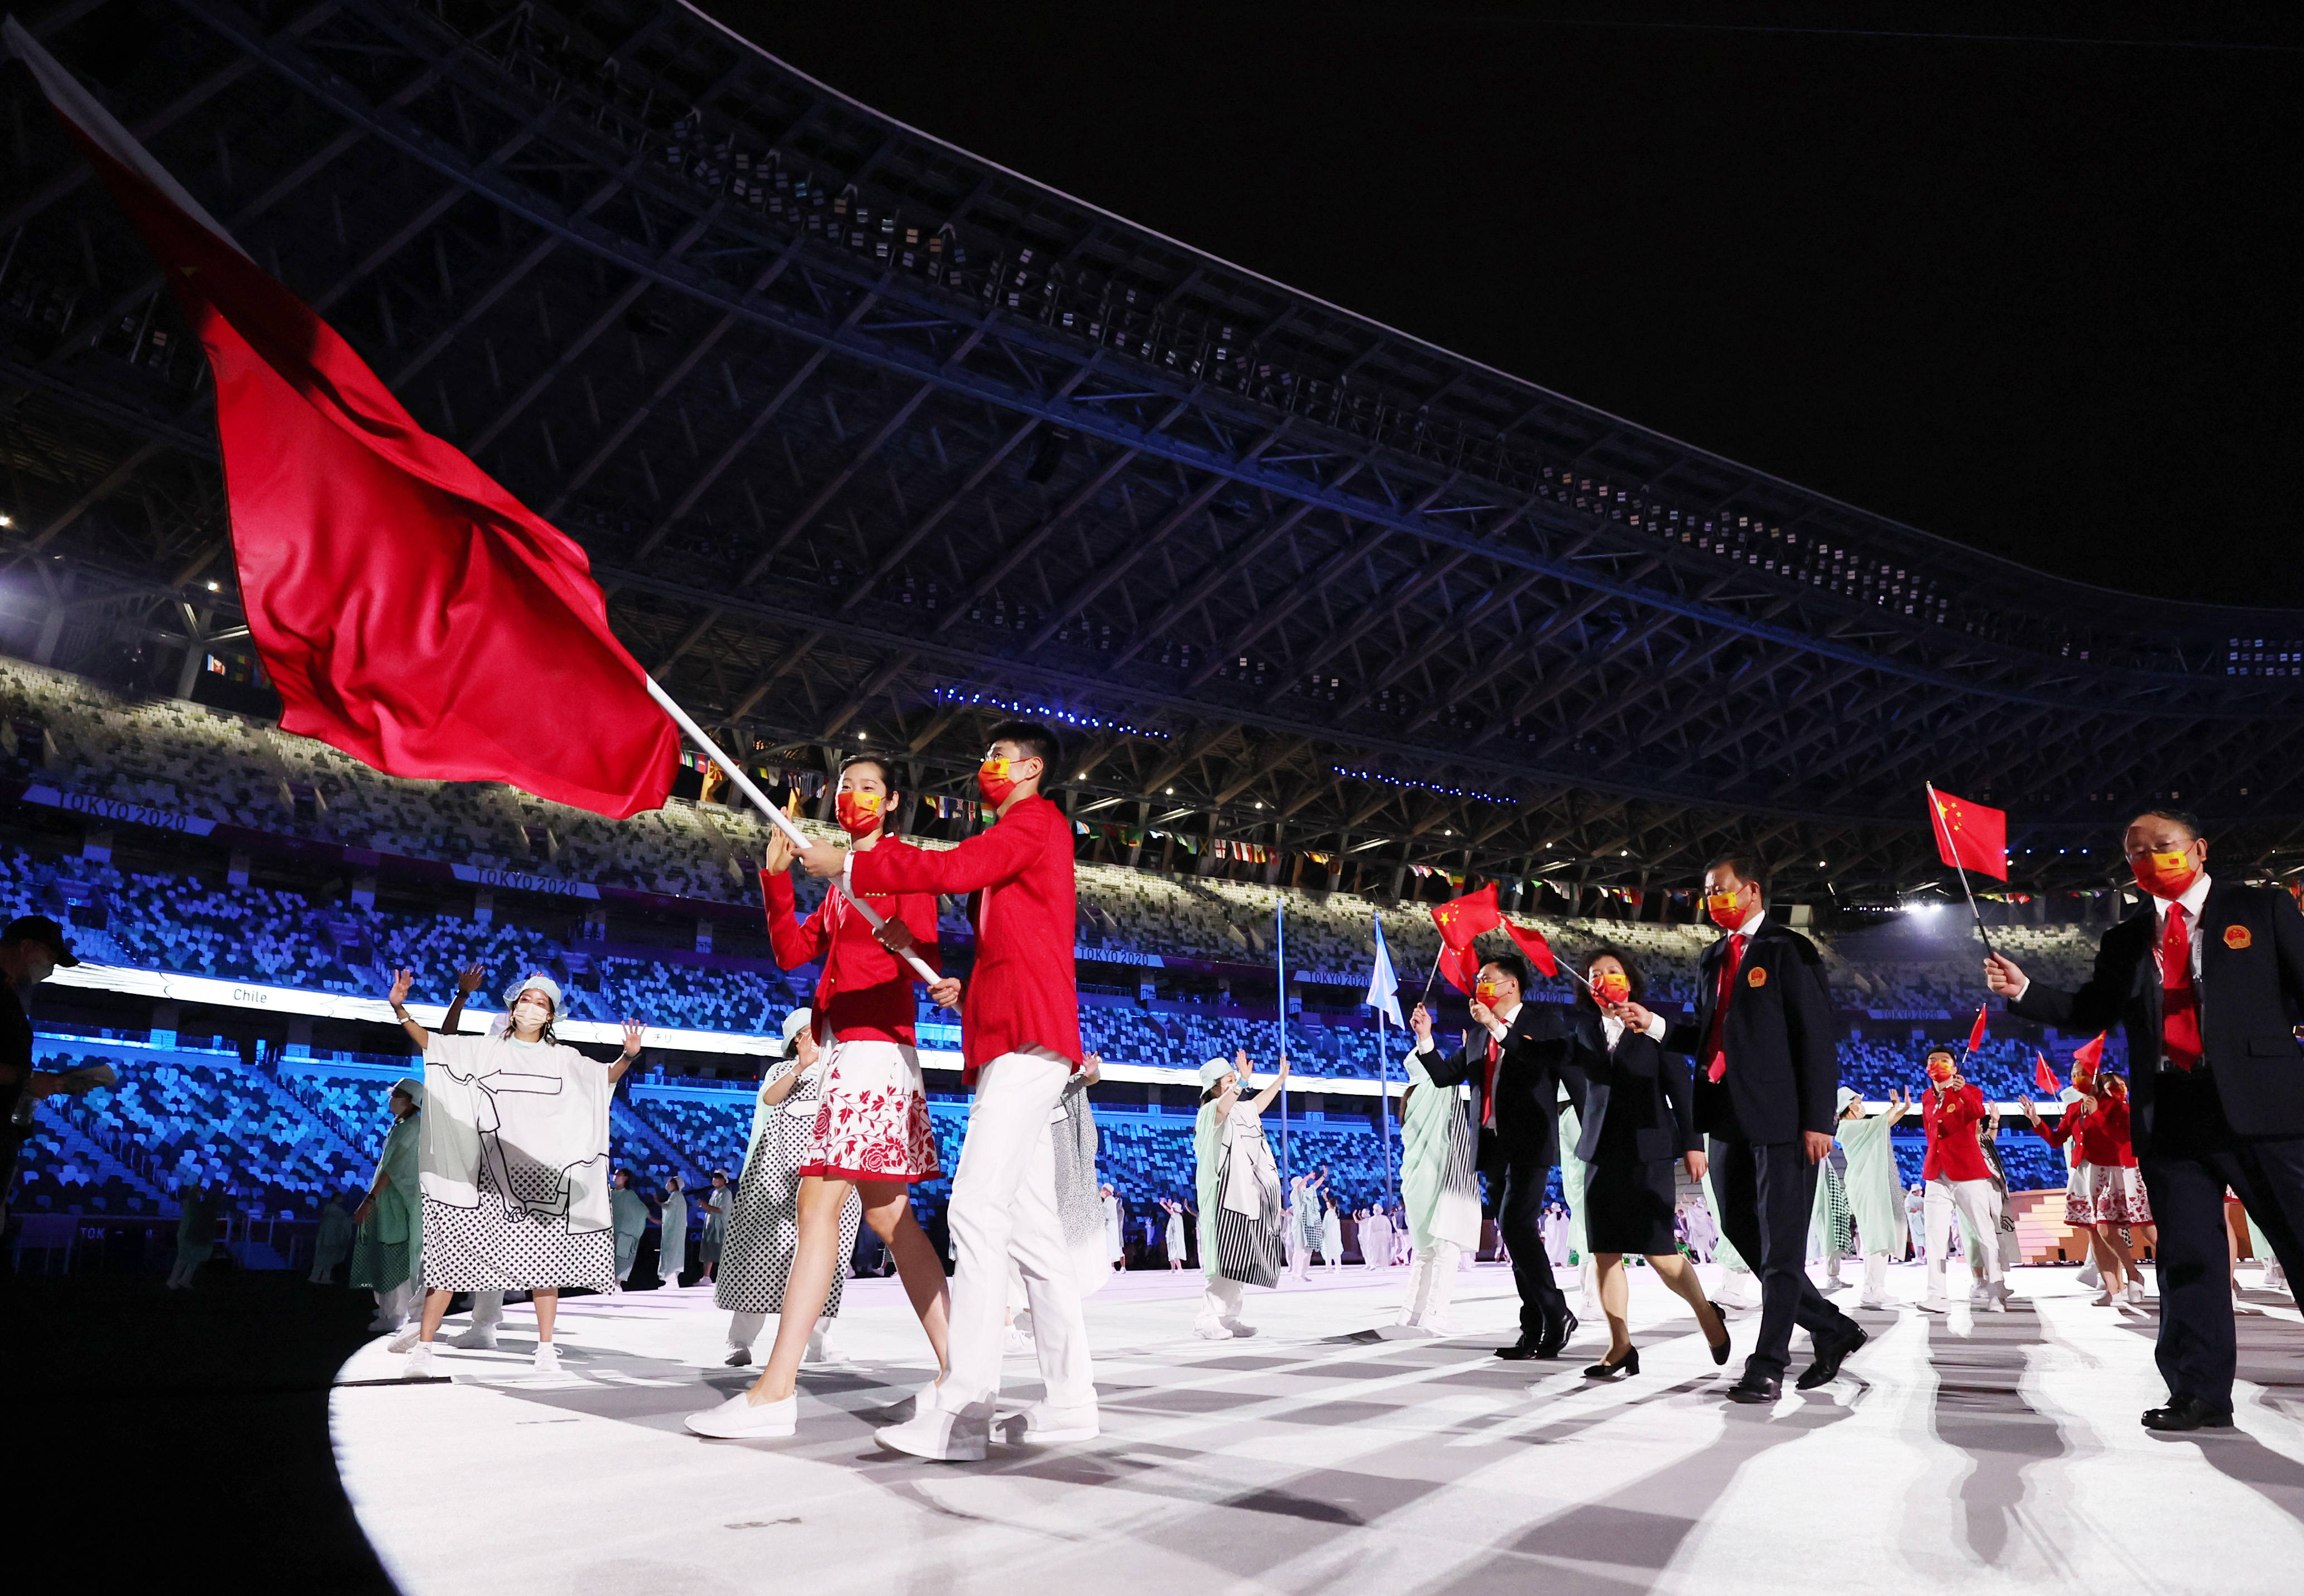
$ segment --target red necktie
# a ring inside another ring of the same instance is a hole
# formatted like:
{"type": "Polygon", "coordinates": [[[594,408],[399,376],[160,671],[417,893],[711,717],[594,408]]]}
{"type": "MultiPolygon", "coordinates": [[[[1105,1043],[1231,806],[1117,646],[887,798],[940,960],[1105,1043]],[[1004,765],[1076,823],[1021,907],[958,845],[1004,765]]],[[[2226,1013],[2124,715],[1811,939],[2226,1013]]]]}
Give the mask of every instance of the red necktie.
{"type": "Polygon", "coordinates": [[[1495,1124],[1496,1082],[1501,1054],[1499,1043],[1492,1036],[1487,1044],[1482,1125],[1492,1129],[1495,1124]]]}
{"type": "Polygon", "coordinates": [[[1724,1024],[1747,940],[1745,933],[1734,933],[1728,939],[1729,947],[1721,962],[1721,973],[1706,1044],[1707,1078],[1716,1085],[1723,1077],[1726,1068],[1724,1051],[1724,1024]]]}
{"type": "Polygon", "coordinates": [[[2190,1072],[2199,1064],[2202,1050],[2197,992],[2190,967],[2190,939],[2187,924],[2189,914],[2181,903],[2171,903],[2166,916],[2160,952],[2163,981],[2163,1048],[2165,1058],[2178,1068],[2190,1072]]]}

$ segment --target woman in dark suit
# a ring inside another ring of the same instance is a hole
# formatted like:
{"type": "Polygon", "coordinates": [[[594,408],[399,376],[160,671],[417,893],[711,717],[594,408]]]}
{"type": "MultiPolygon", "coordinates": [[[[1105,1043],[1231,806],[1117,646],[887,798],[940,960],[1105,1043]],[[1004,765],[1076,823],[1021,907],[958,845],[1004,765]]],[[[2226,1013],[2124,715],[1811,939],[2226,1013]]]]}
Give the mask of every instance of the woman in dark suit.
{"type": "Polygon", "coordinates": [[[1701,1181],[1707,1159],[1694,1128],[1690,1078],[1686,1062],[1649,1035],[1627,1032],[1615,1010],[1643,997],[1646,985],[1634,958],[1612,945],[1588,956],[1573,1034],[1561,1043],[1560,1072],[1577,1098],[1580,1133],[1574,1154],[1586,1163],[1584,1233],[1597,1266],[1598,1293],[1612,1339],[1604,1361],[1585,1370],[1588,1378],[1603,1379],[1639,1373],[1639,1355],[1630,1338],[1627,1321],[1629,1286],[1622,1258],[1630,1252],[1643,1254],[1664,1283],[1689,1302],[1709,1343],[1715,1364],[1725,1363],[1730,1339],[1719,1310],[1707,1298],[1693,1264],[1679,1251],[1674,1229],[1678,1169],[1701,1181]]]}

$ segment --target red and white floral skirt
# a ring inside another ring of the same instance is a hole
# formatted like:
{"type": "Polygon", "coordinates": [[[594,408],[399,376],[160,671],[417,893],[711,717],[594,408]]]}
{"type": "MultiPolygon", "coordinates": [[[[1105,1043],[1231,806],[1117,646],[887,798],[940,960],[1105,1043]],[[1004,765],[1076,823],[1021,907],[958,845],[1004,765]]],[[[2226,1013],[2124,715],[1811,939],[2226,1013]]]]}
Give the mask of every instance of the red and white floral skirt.
{"type": "Polygon", "coordinates": [[[2139,1170],[2135,1167],[2080,1162],[2073,1166],[2068,1187],[2066,1223],[2077,1225],[2133,1225],[2152,1223],[2152,1212],[2139,1170]]]}
{"type": "Polygon", "coordinates": [[[809,1156],[796,1173],[854,1180],[915,1182],[936,1178],[940,1172],[936,1142],[928,1110],[924,1080],[915,1049],[883,1040],[848,1040],[835,1043],[828,1060],[809,1156]]]}

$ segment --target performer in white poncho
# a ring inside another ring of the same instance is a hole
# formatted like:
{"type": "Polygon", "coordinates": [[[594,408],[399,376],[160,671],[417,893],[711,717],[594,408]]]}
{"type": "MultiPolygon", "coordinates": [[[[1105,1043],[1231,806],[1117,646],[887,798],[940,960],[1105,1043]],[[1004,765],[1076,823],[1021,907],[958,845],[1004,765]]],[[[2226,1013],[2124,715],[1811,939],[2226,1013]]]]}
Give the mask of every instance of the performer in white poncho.
{"type": "Polygon", "coordinates": [[[1241,1096],[1250,1063],[1242,1049],[1230,1066],[1219,1059],[1207,1060],[1199,1070],[1204,1094],[1195,1130],[1199,1239],[1207,1287],[1194,1333],[1212,1340],[1254,1334],[1240,1319],[1243,1283],[1270,1288],[1277,1285],[1281,1263],[1282,1191],[1277,1168],[1262,1128],[1259,1114],[1275,1099],[1290,1070],[1284,1056],[1273,1081],[1252,1099],[1241,1096]]]}
{"type": "MultiPolygon", "coordinates": [[[[751,1364],[754,1346],[769,1315],[779,1314],[800,1238],[799,1171],[810,1158],[824,1078],[824,1053],[813,1036],[813,1010],[802,1007],[789,1013],[782,1027],[789,1063],[771,1070],[759,1089],[746,1157],[736,1186],[716,1284],[716,1304],[731,1313],[725,1364],[741,1367],[751,1364]]],[[[829,1330],[841,1310],[847,1261],[854,1251],[863,1215],[860,1198],[851,1190],[843,1203],[839,1222],[838,1260],[823,1307],[806,1349],[805,1362],[822,1362],[829,1356],[829,1330]]]]}
{"type": "Polygon", "coordinates": [[[1481,1219],[1463,1088],[1436,1086],[1411,1049],[1405,1065],[1409,1085],[1402,1100],[1401,1191],[1406,1220],[1413,1242],[1413,1266],[1407,1296],[1397,1323],[1451,1335],[1455,1330],[1446,1313],[1461,1255],[1478,1247],[1481,1219]]]}
{"type": "Polygon", "coordinates": [[[538,973],[514,982],[504,992],[508,1013],[483,1036],[435,1034],[411,1019],[403,1005],[414,975],[397,971],[389,998],[395,1017],[424,1051],[426,1098],[421,1149],[422,1229],[426,1295],[419,1341],[410,1354],[409,1374],[429,1372],[434,1337],[455,1292],[532,1291],[539,1336],[534,1364],[543,1372],[560,1367],[553,1337],[557,1293],[563,1287],[616,1288],[608,1186],[608,1119],[612,1089],[640,1052],[642,1026],[625,1021],[623,1052],[606,1065],[558,1042],[551,1029],[563,1005],[557,983],[538,973]]]}

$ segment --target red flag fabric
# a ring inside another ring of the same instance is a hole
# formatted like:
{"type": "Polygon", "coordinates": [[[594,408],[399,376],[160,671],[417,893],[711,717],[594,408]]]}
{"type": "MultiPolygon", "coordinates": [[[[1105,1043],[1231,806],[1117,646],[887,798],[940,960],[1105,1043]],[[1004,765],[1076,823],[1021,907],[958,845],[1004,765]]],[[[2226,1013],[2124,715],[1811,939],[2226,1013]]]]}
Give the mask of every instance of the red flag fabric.
{"type": "Polygon", "coordinates": [[[2075,1078],[2084,1076],[2092,1076],[2098,1072],[2106,1034],[2099,1033],[2096,1037],[2075,1051],[2072,1064],[2075,1078]]]}
{"type": "Polygon", "coordinates": [[[2035,1079],[2037,1087],[2044,1094],[2052,1096],[2059,1094],[2063,1088],[2045,1060],[2045,1056],[2036,1051],[2036,1066],[2035,1079]]]}
{"type": "Polygon", "coordinates": [[[1532,929],[1525,929],[1500,917],[1501,926],[1538,972],[1547,978],[1556,977],[1557,973],[1556,960],[1545,938],[1532,929]]]}
{"type": "Polygon", "coordinates": [[[1936,841],[1943,863],[2006,881],[2006,812],[1936,791],[1931,787],[1927,790],[1936,841]]]}
{"type": "Polygon", "coordinates": [[[1980,1049],[1986,1038],[1987,1005],[1981,1003],[1967,1042],[1967,1051],[1971,1053],[1980,1049]]]}
{"type": "Polygon", "coordinates": [[[1460,992],[1469,996],[1474,992],[1480,960],[1476,951],[1469,947],[1460,949],[1444,946],[1438,956],[1438,967],[1443,977],[1460,992]]]}
{"type": "Polygon", "coordinates": [[[210,359],[241,599],[256,646],[284,701],[282,729],[320,739],[389,774],[424,779],[506,781],[539,797],[617,818],[662,806],[669,791],[680,745],[677,729],[648,695],[643,670],[614,637],[582,548],[520,502],[458,450],[425,431],[352,349],[316,313],[255,265],[191,197],[30,37],[11,25],[7,44],[25,60],[65,126],[156,257],[210,359]]]}
{"type": "Polygon", "coordinates": [[[1492,882],[1479,891],[1434,907],[1431,913],[1445,946],[1460,951],[1470,948],[1478,936],[1503,924],[1495,883],[1492,882]]]}

